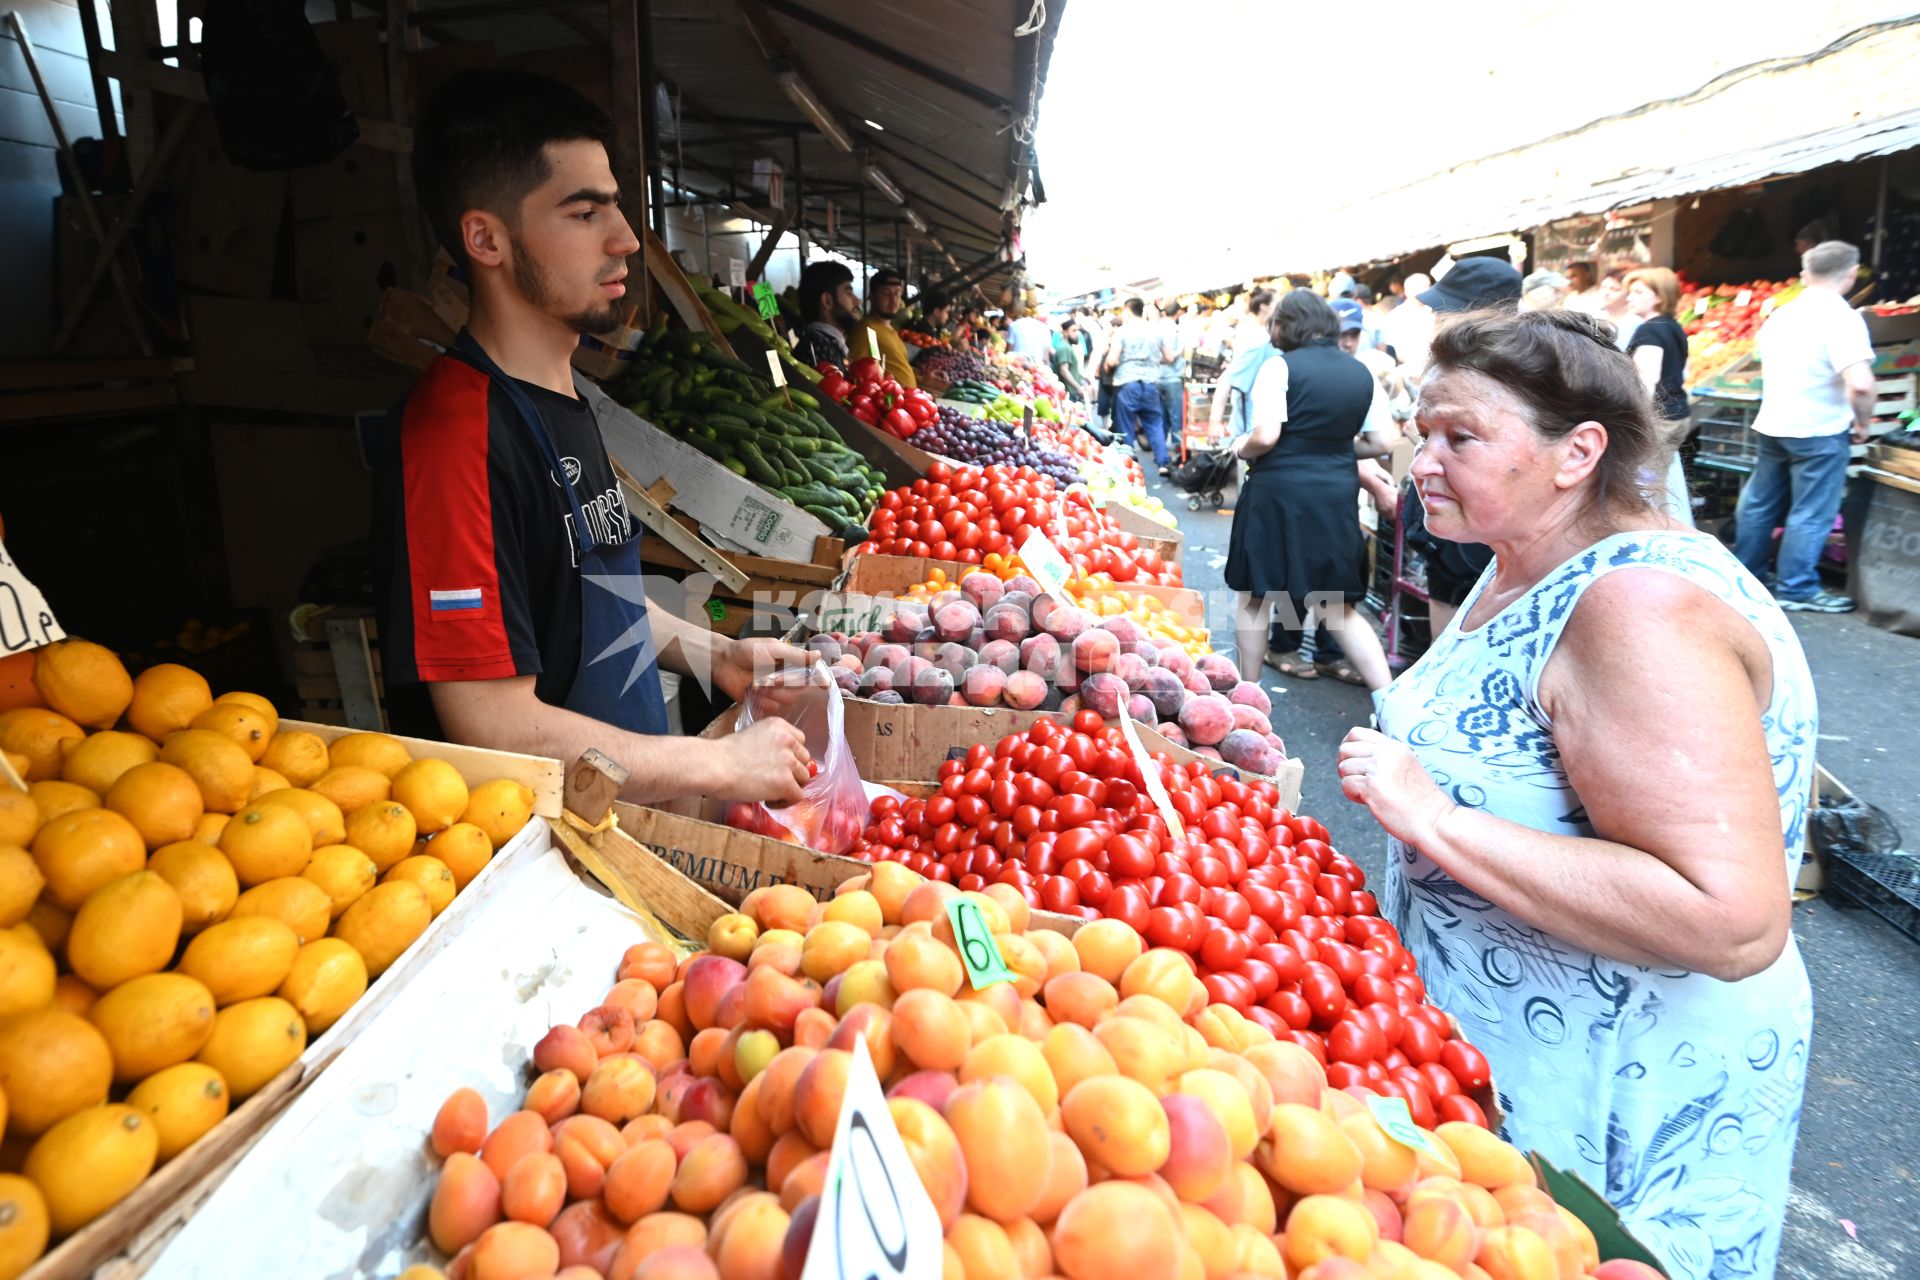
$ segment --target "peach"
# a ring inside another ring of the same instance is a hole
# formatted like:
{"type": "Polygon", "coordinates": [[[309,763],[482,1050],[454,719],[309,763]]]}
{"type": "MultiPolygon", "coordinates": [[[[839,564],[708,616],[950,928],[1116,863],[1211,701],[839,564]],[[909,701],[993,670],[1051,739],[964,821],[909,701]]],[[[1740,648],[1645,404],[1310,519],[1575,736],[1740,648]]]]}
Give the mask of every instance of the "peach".
{"type": "Polygon", "coordinates": [[[968,1169],[968,1203],[979,1212],[997,1220],[1008,1220],[1026,1213],[1044,1191],[1047,1169],[1045,1116],[1029,1092],[1010,1079],[994,1078],[961,1085],[948,1100],[943,1115],[959,1141],[968,1169]]]}
{"type": "Polygon", "coordinates": [[[529,1087],[524,1104],[525,1108],[539,1113],[549,1125],[555,1124],[578,1111],[581,1094],[579,1081],[570,1070],[555,1070],[544,1073],[529,1087]]]}
{"type": "Polygon", "coordinates": [[[1538,1233],[1526,1227],[1514,1226],[1497,1226],[1484,1230],[1474,1261],[1493,1280],[1557,1280],[1559,1271],[1552,1248],[1538,1233]]]}
{"type": "Polygon", "coordinates": [[[1216,693],[1206,693],[1189,698],[1180,709],[1177,720],[1190,742],[1197,746],[1211,746],[1224,740],[1234,729],[1232,707],[1226,698],[1216,693]]]}
{"type": "Polygon", "coordinates": [[[1170,1120],[1158,1097],[1144,1085],[1122,1074],[1084,1079],[1067,1094],[1060,1108],[1064,1128],[1093,1162],[1121,1176],[1130,1177],[1157,1172],[1168,1159],[1171,1147],[1170,1120]]]}
{"type": "MultiPolygon", "coordinates": [[[[1034,670],[1020,670],[1007,675],[1001,699],[1006,706],[1018,710],[1032,710],[1041,706],[1046,700],[1049,690],[1045,676],[1034,670]]],[[[1052,637],[1044,637],[1050,644],[1052,637]]]]}
{"type": "MultiPolygon", "coordinates": [[[[656,1254],[682,1248],[693,1250],[702,1258],[706,1258],[707,1228],[700,1218],[677,1212],[663,1211],[646,1216],[629,1228],[619,1246],[607,1273],[607,1280],[632,1280],[646,1261],[656,1254]]],[[[713,1272],[688,1272],[684,1278],[670,1271],[661,1273],[661,1280],[685,1280],[696,1275],[715,1276],[713,1272]]]]}
{"type": "Polygon", "coordinates": [[[984,662],[979,662],[967,668],[961,679],[958,691],[968,705],[979,707],[994,707],[1002,703],[1009,685],[1009,676],[997,666],[984,662]]]}
{"type": "Polygon", "coordinates": [[[556,1025],[534,1046],[533,1061],[536,1068],[543,1073],[559,1070],[571,1071],[578,1080],[585,1080],[598,1060],[598,1054],[584,1032],[574,1025],[556,1025]]]}
{"type": "Polygon", "coordinates": [[[1363,1263],[1373,1251],[1377,1240],[1377,1227],[1370,1212],[1359,1202],[1332,1195],[1310,1194],[1299,1200],[1288,1214],[1282,1255],[1291,1272],[1298,1272],[1330,1258],[1340,1257],[1363,1263]]]}
{"type": "Polygon", "coordinates": [[[507,1219],[544,1228],[551,1223],[565,1202],[567,1187],[566,1173],[559,1158],[549,1153],[530,1155],[520,1160],[501,1184],[501,1205],[507,1219]]]}
{"type": "Polygon", "coordinates": [[[1209,653],[1200,657],[1194,663],[1195,670],[1205,677],[1213,690],[1223,694],[1237,686],[1241,681],[1238,669],[1232,661],[1221,655],[1209,653]]]}
{"type": "Polygon", "coordinates": [[[989,1037],[973,1045],[960,1069],[959,1078],[963,1085],[997,1076],[1012,1079],[1031,1095],[1043,1116],[1053,1111],[1059,1102],[1058,1089],[1047,1061],[1038,1045],[1022,1036],[1010,1033],[989,1037]]]}
{"type": "Polygon", "coordinates": [[[602,1201],[609,1214],[622,1224],[630,1224],[664,1207],[679,1162],[672,1147],[663,1140],[648,1140],[634,1146],[619,1156],[607,1169],[602,1201]]]}
{"type": "Polygon", "coordinates": [[[670,1195],[676,1207],[689,1213],[706,1213],[717,1207],[726,1197],[746,1183],[749,1170],[738,1143],[728,1134],[717,1134],[701,1139],[690,1148],[679,1162],[670,1184],[670,1195]]]}
{"type": "Polygon", "coordinates": [[[735,987],[743,983],[746,977],[746,968],[739,961],[711,953],[704,953],[694,958],[688,969],[684,987],[685,1009],[692,1028],[696,1031],[717,1024],[717,1015],[722,999],[735,987]]]}
{"type": "Polygon", "coordinates": [[[818,1050],[796,1046],[782,1050],[773,1060],[762,1075],[758,1106],[768,1125],[776,1135],[784,1134],[794,1127],[794,1095],[796,1082],[818,1050]]]}
{"type": "Polygon", "coordinates": [[[1054,1079],[1057,1095],[1064,1098],[1080,1082],[1094,1077],[1115,1074],[1119,1071],[1112,1055],[1091,1030],[1074,1023],[1063,1023],[1051,1029],[1040,1049],[1054,1079]]]}
{"type": "MultiPolygon", "coordinates": [[[[1109,720],[1118,718],[1121,707],[1129,702],[1129,690],[1123,679],[1108,671],[1097,671],[1085,677],[1078,691],[1084,707],[1109,720]]],[[[1081,646],[1076,642],[1076,661],[1079,660],[1078,652],[1081,646]]],[[[1100,633],[1088,633],[1083,640],[1100,633]]]]}
{"type": "Polygon", "coordinates": [[[622,1243],[622,1225],[612,1218],[597,1200],[587,1200],[570,1205],[561,1211],[548,1229],[559,1249],[561,1268],[585,1268],[602,1275],[612,1264],[622,1243]]]}
{"type": "Polygon", "coordinates": [[[1115,1180],[1089,1186],[1066,1203],[1055,1221],[1051,1237],[1055,1267],[1070,1280],[1108,1280],[1119,1275],[1134,1280],[1174,1280],[1181,1275],[1180,1231],[1166,1205],[1153,1191],[1132,1182],[1115,1180]]]}
{"type": "Polygon", "coordinates": [[[472,1088],[460,1088],[448,1097],[437,1114],[431,1130],[431,1145],[436,1155],[444,1159],[456,1152],[478,1153],[487,1133],[487,1109],[480,1095],[472,1088]]]}
{"type": "Polygon", "coordinates": [[[857,1041],[864,1039],[868,1047],[870,1059],[877,1077],[890,1077],[894,1069],[896,1050],[891,1037],[891,1015],[887,1010],[875,1005],[860,1005],[840,1020],[827,1044],[827,1048],[852,1052],[857,1041]]]}
{"type": "Polygon", "coordinates": [[[617,1127],[648,1110],[655,1100],[657,1084],[654,1074],[645,1062],[632,1056],[619,1056],[604,1060],[594,1068],[581,1090],[580,1109],[617,1127]]]}
{"type": "MultiPolygon", "coordinates": [[[[1235,727],[1218,742],[1217,748],[1223,761],[1245,771],[1265,777],[1271,777],[1277,773],[1281,762],[1281,754],[1267,743],[1265,733],[1240,724],[1235,727]]],[[[1242,707],[1234,709],[1236,713],[1247,710],[1242,707]]]]}
{"type": "Polygon", "coordinates": [[[883,959],[863,959],[848,967],[839,977],[832,1010],[838,1016],[844,1016],[858,1005],[869,1004],[891,1009],[898,995],[888,975],[883,959]]]}
{"type": "Polygon", "coordinates": [[[943,1229],[952,1227],[966,1204],[969,1181],[968,1167],[956,1134],[941,1114],[926,1103],[910,1098],[889,1099],[889,1111],[922,1183],[940,1217],[943,1229]]]}
{"type": "Polygon", "coordinates": [[[523,1222],[511,1221],[490,1226],[475,1242],[470,1267],[471,1280],[527,1280],[556,1272],[559,1267],[560,1250],[554,1238],[542,1227],[523,1222]]]}
{"type": "Polygon", "coordinates": [[[448,1157],[435,1188],[429,1211],[429,1234],[436,1247],[449,1254],[456,1253],[501,1219],[501,1183],[490,1167],[476,1156],[456,1151],[448,1157]]]}
{"type": "MultiPolygon", "coordinates": [[[[900,993],[892,1008],[891,1035],[895,1045],[916,1067],[927,1070],[958,1071],[966,1059],[971,1043],[971,1030],[966,1013],[947,993],[931,988],[910,988],[900,993]]],[[[900,942],[897,938],[889,948],[889,955],[900,942]]]]}
{"type": "Polygon", "coordinates": [[[1072,663],[1076,670],[1086,674],[1109,673],[1120,654],[1120,641],[1110,632],[1096,628],[1079,633],[1071,639],[1072,663]]]}
{"type": "Polygon", "coordinates": [[[1002,1225],[979,1215],[964,1214],[947,1230],[946,1243],[958,1257],[963,1275],[972,1280],[976,1278],[1004,1277],[1010,1280],[1020,1275],[1019,1263],[1011,1241],[1002,1225]]]}
{"type": "Polygon", "coordinates": [[[523,1156],[550,1152],[552,1144],[552,1136],[547,1121],[535,1111],[521,1110],[506,1117],[485,1140],[479,1151],[479,1157],[492,1171],[495,1177],[503,1181],[512,1168],[523,1156]]]}
{"type": "Polygon", "coordinates": [[[1342,1190],[1359,1178],[1363,1167],[1361,1153],[1333,1120],[1318,1110],[1285,1102],[1275,1106],[1268,1139],[1261,1141],[1255,1156],[1263,1171],[1279,1185],[1299,1195],[1326,1194],[1342,1190]]]}
{"type": "Polygon", "coordinates": [[[1169,1154],[1158,1171],[1182,1200],[1200,1204],[1217,1192],[1230,1175],[1235,1159],[1225,1126],[1202,1099],[1185,1093],[1173,1093],[1158,1100],[1165,1113],[1169,1132],[1169,1154]]]}

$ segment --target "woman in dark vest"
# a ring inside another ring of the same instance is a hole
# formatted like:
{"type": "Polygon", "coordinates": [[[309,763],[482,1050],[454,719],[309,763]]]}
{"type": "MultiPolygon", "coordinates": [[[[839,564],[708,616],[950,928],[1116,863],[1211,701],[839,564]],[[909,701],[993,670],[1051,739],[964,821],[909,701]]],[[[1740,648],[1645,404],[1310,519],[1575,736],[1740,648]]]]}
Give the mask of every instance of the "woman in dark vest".
{"type": "Polygon", "coordinates": [[[1279,356],[1261,366],[1250,397],[1250,431],[1235,448],[1250,465],[1236,505],[1225,572],[1226,585],[1238,593],[1235,628],[1242,679],[1259,680],[1272,605],[1280,599],[1302,620],[1311,608],[1334,634],[1371,691],[1384,688],[1391,678],[1382,646],[1369,621],[1354,606],[1366,593],[1364,542],[1357,515],[1358,481],[1355,445],[1381,389],[1364,365],[1337,347],[1338,320],[1326,301],[1300,288],[1283,296],[1269,326],[1279,356]]]}

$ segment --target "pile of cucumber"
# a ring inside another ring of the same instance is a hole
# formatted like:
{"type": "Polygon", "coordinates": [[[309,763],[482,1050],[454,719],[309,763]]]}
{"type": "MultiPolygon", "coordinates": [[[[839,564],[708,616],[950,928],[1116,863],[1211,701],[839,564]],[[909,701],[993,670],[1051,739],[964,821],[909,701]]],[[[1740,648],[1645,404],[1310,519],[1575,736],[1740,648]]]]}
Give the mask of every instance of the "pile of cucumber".
{"type": "Polygon", "coordinates": [[[989,405],[994,403],[1004,394],[991,383],[979,380],[967,380],[954,383],[945,391],[940,394],[941,399],[989,405]]]}
{"type": "Polygon", "coordinates": [[[613,394],[637,415],[825,522],[834,532],[857,531],[886,488],[884,476],[847,445],[821,413],[816,397],[796,389],[777,389],[741,361],[715,348],[711,340],[691,330],[654,328],[631,358],[629,370],[613,394]]]}

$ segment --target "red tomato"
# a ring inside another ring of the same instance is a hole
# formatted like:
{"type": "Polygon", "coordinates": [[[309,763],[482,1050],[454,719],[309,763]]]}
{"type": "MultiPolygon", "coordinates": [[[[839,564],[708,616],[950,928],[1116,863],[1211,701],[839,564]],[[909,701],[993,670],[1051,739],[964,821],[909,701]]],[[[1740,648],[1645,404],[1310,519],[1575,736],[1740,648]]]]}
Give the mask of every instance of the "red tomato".
{"type": "Polygon", "coordinates": [[[1211,927],[1205,930],[1201,943],[1200,954],[1203,963],[1216,970],[1238,969],[1248,958],[1252,946],[1245,935],[1234,931],[1219,921],[1210,921],[1211,927]]]}
{"type": "Polygon", "coordinates": [[[1132,834],[1116,834],[1106,840],[1104,849],[1110,871],[1116,875],[1143,877],[1152,872],[1154,860],[1144,841],[1132,834]]]}
{"type": "Polygon", "coordinates": [[[1330,1061],[1362,1065],[1383,1056],[1385,1049],[1380,1030],[1362,1014],[1341,1019],[1327,1031],[1327,1050],[1330,1061]]]}
{"type": "Polygon", "coordinates": [[[1290,1029],[1305,1032],[1312,1024],[1312,1012],[1303,996],[1297,992],[1283,988],[1272,993],[1262,1001],[1263,1005],[1283,1020],[1290,1029]]]}
{"type": "Polygon", "coordinates": [[[1326,1066],[1327,1087],[1344,1090],[1366,1085],[1366,1076],[1358,1066],[1342,1061],[1330,1061],[1326,1066]]]}
{"type": "MultiPolygon", "coordinates": [[[[1109,918],[1120,920],[1139,933],[1145,934],[1149,920],[1150,905],[1144,889],[1137,885],[1116,886],[1101,911],[1109,918]]],[[[1089,900],[1086,895],[1083,890],[1083,899],[1089,900]]]]}
{"type": "Polygon", "coordinates": [[[1428,1093],[1436,1102],[1440,1099],[1459,1094],[1460,1090],[1458,1083],[1447,1070],[1436,1061],[1418,1065],[1413,1068],[1421,1078],[1428,1093]]]}
{"type": "Polygon", "coordinates": [[[1317,961],[1307,963],[1307,973],[1300,982],[1300,992],[1313,1013],[1314,1027],[1323,1030],[1332,1026],[1348,1010],[1349,1002],[1338,975],[1326,965],[1317,961]]]}
{"type": "Polygon", "coordinates": [[[1089,870],[1077,878],[1077,888],[1081,902],[1089,907],[1102,908],[1107,905],[1114,891],[1110,878],[1104,873],[1097,870],[1089,870]]]}
{"type": "Polygon", "coordinates": [[[1150,909],[1148,922],[1144,935],[1150,945],[1169,947],[1184,951],[1188,950],[1195,944],[1194,931],[1188,918],[1175,907],[1158,906],[1150,909]]]}
{"type": "Polygon", "coordinates": [[[1440,1061],[1465,1091],[1472,1092],[1486,1088],[1491,1082],[1490,1066],[1485,1056],[1480,1050],[1463,1040],[1450,1040],[1442,1047],[1440,1061]]]}
{"type": "Polygon", "coordinates": [[[1484,1128],[1489,1127],[1484,1111],[1471,1098],[1457,1094],[1439,1098],[1434,1106],[1439,1122],[1464,1122],[1474,1124],[1484,1128]]]}
{"type": "Polygon", "coordinates": [[[1259,959],[1249,958],[1240,965],[1239,971],[1250,981],[1254,989],[1256,999],[1264,1001],[1279,989],[1279,979],[1272,967],[1259,959]]]}
{"type": "Polygon", "coordinates": [[[1437,1065],[1443,1042],[1441,1038],[1424,1018],[1416,1016],[1405,1017],[1397,1046],[1416,1067],[1427,1064],[1437,1065]]]}

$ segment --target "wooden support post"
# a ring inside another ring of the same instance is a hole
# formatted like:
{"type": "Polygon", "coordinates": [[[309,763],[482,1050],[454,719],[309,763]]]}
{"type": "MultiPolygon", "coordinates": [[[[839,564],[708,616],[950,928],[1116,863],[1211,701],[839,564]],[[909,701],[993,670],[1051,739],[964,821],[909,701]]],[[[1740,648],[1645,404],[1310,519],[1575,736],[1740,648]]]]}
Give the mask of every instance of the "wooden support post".
{"type": "MultiPolygon", "coordinates": [[[[393,121],[410,122],[414,115],[409,82],[408,52],[419,47],[419,30],[411,23],[415,0],[385,0],[386,61],[388,85],[388,114],[393,121]]],[[[402,220],[402,279],[409,281],[424,279],[430,267],[431,258],[415,188],[410,147],[394,154],[396,185],[402,220]]]]}
{"type": "Polygon", "coordinates": [[[589,748],[567,772],[563,788],[563,806],[589,827],[596,827],[603,822],[630,776],[629,770],[596,749],[589,748]]]}
{"type": "MultiPolygon", "coordinates": [[[[610,160],[622,197],[623,212],[636,233],[644,238],[650,217],[641,110],[640,14],[633,0],[607,0],[607,41],[610,53],[609,103],[614,127],[610,160]]],[[[640,323],[649,323],[658,310],[657,290],[646,269],[644,251],[638,264],[630,260],[630,277],[640,280],[640,323]]]]}

